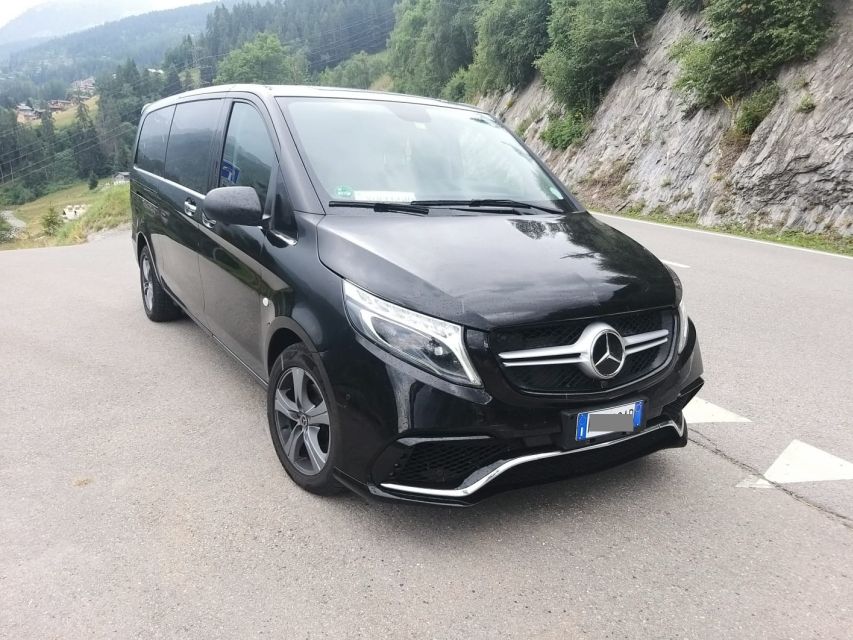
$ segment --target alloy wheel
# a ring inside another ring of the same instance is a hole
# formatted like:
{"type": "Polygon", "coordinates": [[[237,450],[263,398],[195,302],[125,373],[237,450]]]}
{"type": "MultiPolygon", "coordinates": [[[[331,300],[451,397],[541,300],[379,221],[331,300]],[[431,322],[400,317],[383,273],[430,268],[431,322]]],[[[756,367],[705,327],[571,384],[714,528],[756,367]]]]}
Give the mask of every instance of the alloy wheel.
{"type": "Polygon", "coordinates": [[[293,367],[284,371],[278,382],[275,395],[275,417],[278,437],[287,458],[304,475],[316,475],[326,466],[330,448],[330,438],[329,415],[326,401],[317,382],[309,372],[299,367],[293,367]]]}

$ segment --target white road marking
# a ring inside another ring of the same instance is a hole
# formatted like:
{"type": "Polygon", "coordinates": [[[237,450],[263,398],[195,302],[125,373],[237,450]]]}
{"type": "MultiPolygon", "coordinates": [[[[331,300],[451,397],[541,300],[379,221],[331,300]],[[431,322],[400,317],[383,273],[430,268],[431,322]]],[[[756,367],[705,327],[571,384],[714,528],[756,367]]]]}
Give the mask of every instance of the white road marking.
{"type": "Polygon", "coordinates": [[[631,217],[607,214],[591,211],[590,212],[597,216],[617,219],[640,224],[644,224],[664,227],[670,229],[703,234],[765,245],[785,249],[793,250],[837,258],[853,260],[853,256],[849,256],[784,244],[744,237],[735,235],[703,230],[656,222],[636,219],[631,217]]]}
{"type": "Polygon", "coordinates": [[[687,269],[691,268],[687,265],[671,261],[661,259],[661,262],[668,265],[678,268],[681,268],[687,269]]]}
{"type": "Polygon", "coordinates": [[[814,482],[838,480],[853,480],[853,463],[838,457],[798,440],[793,440],[762,476],[750,475],[735,486],[742,488],[771,488],[773,483],[780,484],[814,482]]]}
{"type": "Polygon", "coordinates": [[[764,489],[773,488],[772,484],[762,477],[757,475],[750,475],[735,486],[739,488],[749,488],[764,489]]]}
{"type": "Polygon", "coordinates": [[[686,406],[683,412],[688,425],[698,423],[747,423],[752,421],[697,397],[696,397],[686,406]]]}
{"type": "Polygon", "coordinates": [[[810,482],[838,480],[853,480],[853,464],[843,459],[798,440],[793,440],[765,473],[764,477],[769,481],[781,484],[787,483],[810,482]]]}

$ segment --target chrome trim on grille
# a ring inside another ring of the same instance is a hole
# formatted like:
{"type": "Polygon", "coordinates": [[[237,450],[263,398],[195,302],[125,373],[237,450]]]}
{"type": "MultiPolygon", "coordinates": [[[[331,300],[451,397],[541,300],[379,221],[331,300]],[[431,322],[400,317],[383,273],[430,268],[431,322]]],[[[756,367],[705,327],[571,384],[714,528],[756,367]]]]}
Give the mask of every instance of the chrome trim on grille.
{"type": "Polygon", "coordinates": [[[641,432],[622,438],[567,451],[558,450],[522,456],[499,463],[479,478],[477,476],[490,467],[481,469],[468,476],[459,487],[452,489],[436,489],[425,487],[403,485],[392,483],[380,483],[381,487],[388,490],[445,498],[463,498],[471,495],[510,469],[523,464],[540,460],[575,454],[603,448],[638,438],[665,428],[673,428],[680,437],[684,435],[685,421],[682,416],[680,424],[671,420],[652,426],[641,432]]]}
{"type": "MultiPolygon", "coordinates": [[[[590,357],[591,341],[602,329],[613,329],[602,323],[595,323],[588,326],[579,339],[575,343],[568,345],[504,352],[498,354],[505,367],[568,364],[579,364],[588,362],[590,357]]],[[[645,333],[621,337],[625,347],[625,356],[631,355],[661,345],[668,341],[670,332],[667,328],[645,333]]]]}

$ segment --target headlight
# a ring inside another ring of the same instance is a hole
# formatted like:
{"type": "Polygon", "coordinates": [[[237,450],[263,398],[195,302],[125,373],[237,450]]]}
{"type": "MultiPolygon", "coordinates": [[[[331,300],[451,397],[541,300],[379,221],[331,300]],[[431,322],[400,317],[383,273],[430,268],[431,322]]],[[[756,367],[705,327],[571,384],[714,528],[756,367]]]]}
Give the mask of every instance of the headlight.
{"type": "Polygon", "coordinates": [[[687,342],[689,330],[689,321],[683,297],[678,308],[679,335],[678,342],[678,353],[680,354],[684,349],[687,342]]]}
{"type": "Polygon", "coordinates": [[[348,317],[357,331],[384,349],[415,365],[450,381],[467,385],[481,386],[481,381],[469,359],[464,343],[464,332],[461,326],[422,314],[393,304],[368,293],[350,282],[344,280],[344,295],[348,317]]]}

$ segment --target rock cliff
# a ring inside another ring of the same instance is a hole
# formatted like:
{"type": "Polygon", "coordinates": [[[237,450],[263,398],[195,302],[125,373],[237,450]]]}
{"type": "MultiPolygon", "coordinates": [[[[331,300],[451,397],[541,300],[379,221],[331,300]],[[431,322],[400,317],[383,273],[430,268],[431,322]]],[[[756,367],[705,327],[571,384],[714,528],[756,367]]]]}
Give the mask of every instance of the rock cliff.
{"type": "Polygon", "coordinates": [[[585,140],[563,152],[550,149],[538,137],[548,122],[548,114],[560,108],[538,77],[526,88],[484,98],[479,105],[497,114],[510,126],[523,131],[524,139],[587,204],[613,210],[627,207],[698,216],[700,224],[742,223],[762,227],[790,228],[811,232],[833,231],[853,235],[853,3],[839,3],[833,34],[816,59],[784,69],[778,77],[782,97],[748,142],[738,140],[729,133],[734,112],[726,105],[689,113],[673,85],[679,69],[668,53],[673,43],[686,36],[701,37],[703,28],[700,18],[671,10],[662,17],[648,38],[644,58],[613,85],[597,111],[585,140]],[[804,98],[814,104],[813,111],[804,110],[804,98]]]}

